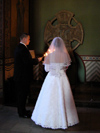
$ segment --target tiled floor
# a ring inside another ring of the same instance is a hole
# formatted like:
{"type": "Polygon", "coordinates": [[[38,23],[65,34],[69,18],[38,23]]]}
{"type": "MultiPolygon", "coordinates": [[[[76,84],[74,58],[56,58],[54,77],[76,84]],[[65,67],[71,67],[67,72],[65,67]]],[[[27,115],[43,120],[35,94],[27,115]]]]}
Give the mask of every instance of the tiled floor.
{"type": "MultiPolygon", "coordinates": [[[[17,112],[16,107],[2,106],[1,104],[0,109],[0,133],[100,133],[100,109],[94,108],[89,108],[77,107],[78,115],[79,115],[80,123],[65,130],[58,130],[46,129],[36,125],[35,124],[31,119],[21,118],[19,118],[17,112]]],[[[33,110],[33,107],[26,107],[28,108],[32,110],[33,110]]]]}

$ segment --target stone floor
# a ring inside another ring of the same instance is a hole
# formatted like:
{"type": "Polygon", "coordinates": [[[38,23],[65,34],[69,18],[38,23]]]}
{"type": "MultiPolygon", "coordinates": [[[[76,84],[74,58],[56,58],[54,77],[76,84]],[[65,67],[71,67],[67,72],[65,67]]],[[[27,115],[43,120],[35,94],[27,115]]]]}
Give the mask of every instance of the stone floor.
{"type": "MultiPolygon", "coordinates": [[[[9,104],[9,101],[6,106],[6,104],[1,104],[0,102],[0,133],[100,133],[100,121],[99,123],[100,115],[100,82],[99,84],[93,83],[85,84],[79,84],[73,87],[73,94],[75,101],[79,117],[80,121],[80,123],[65,130],[58,130],[46,129],[39,126],[35,125],[35,123],[30,119],[19,118],[18,116],[16,106],[10,106],[15,104],[13,103],[9,104]]],[[[35,102],[40,90],[41,83],[35,83],[35,87],[33,84],[34,89],[31,90],[31,93],[30,97],[28,105],[27,103],[27,108],[33,110],[35,102]],[[31,102],[34,101],[33,103],[31,102]]],[[[2,93],[1,96],[2,98],[2,93]]],[[[11,103],[11,100],[10,101],[11,103]]]]}
{"type": "MultiPolygon", "coordinates": [[[[78,115],[79,115],[80,123],[65,130],[58,130],[46,129],[41,127],[37,125],[35,125],[35,123],[30,119],[23,118],[19,118],[17,112],[16,107],[5,106],[1,105],[0,108],[0,133],[100,133],[100,109],[96,108],[81,107],[77,107],[78,115]]],[[[33,110],[33,107],[26,107],[29,109],[33,110]]]]}

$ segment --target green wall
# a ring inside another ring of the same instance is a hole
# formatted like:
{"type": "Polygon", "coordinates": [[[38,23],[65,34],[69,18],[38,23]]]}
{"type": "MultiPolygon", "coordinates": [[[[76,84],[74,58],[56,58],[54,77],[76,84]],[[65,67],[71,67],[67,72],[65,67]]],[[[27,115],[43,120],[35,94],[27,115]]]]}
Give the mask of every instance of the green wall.
{"type": "MultiPolygon", "coordinates": [[[[44,31],[46,24],[48,20],[52,20],[55,16],[55,14],[62,10],[67,10],[75,14],[75,19],[82,24],[84,32],[84,37],[83,44],[77,48],[75,52],[79,55],[100,55],[100,46],[99,42],[100,38],[100,0],[30,0],[30,8],[29,6],[30,12],[30,31],[31,39],[30,48],[35,50],[35,53],[38,54],[43,54],[45,45],[44,42],[44,31]]],[[[85,74],[84,67],[80,59],[78,58],[77,58],[81,64],[78,70],[78,74],[81,82],[84,82],[85,77],[84,79],[85,74]]]]}
{"type": "Polygon", "coordinates": [[[99,43],[100,29],[100,0],[30,0],[30,26],[31,42],[30,47],[35,50],[35,51],[37,54],[45,52],[44,51],[44,29],[48,20],[52,20],[55,16],[55,14],[62,10],[67,10],[75,14],[75,19],[82,24],[84,31],[84,40],[83,44],[75,51],[80,55],[100,55],[100,47],[99,43]]]}

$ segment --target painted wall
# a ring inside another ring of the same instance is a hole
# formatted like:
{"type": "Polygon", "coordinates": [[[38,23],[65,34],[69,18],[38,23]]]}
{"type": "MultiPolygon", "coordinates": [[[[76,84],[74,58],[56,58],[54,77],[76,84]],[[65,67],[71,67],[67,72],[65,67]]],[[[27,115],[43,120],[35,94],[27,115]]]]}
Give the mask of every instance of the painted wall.
{"type": "MultiPolygon", "coordinates": [[[[98,0],[90,0],[92,1],[86,0],[30,0],[30,31],[31,39],[30,48],[35,50],[36,54],[40,54],[44,53],[44,46],[45,48],[44,39],[44,31],[46,24],[48,20],[52,20],[55,16],[55,14],[62,10],[67,10],[75,14],[75,19],[82,24],[84,31],[84,40],[82,45],[78,47],[75,51],[79,56],[83,55],[87,55],[100,56],[100,46],[99,42],[100,38],[100,1],[98,0]]],[[[77,70],[79,70],[78,73],[80,81],[83,82],[85,81],[85,77],[86,71],[85,73],[86,67],[84,71],[84,66],[78,56],[79,61],[78,61],[80,66],[82,66],[77,70]]]]}
{"type": "Polygon", "coordinates": [[[98,0],[90,0],[92,1],[84,0],[34,0],[30,0],[30,24],[31,42],[31,47],[35,49],[36,53],[43,53],[44,47],[44,39],[43,41],[44,35],[44,29],[48,20],[52,20],[55,16],[56,13],[62,10],[67,10],[72,12],[76,15],[74,16],[77,21],[81,22],[82,25],[84,30],[84,40],[83,45],[82,45],[75,51],[80,55],[100,55],[100,47],[99,43],[100,29],[100,9],[99,4],[100,6],[100,1],[98,0]]]}

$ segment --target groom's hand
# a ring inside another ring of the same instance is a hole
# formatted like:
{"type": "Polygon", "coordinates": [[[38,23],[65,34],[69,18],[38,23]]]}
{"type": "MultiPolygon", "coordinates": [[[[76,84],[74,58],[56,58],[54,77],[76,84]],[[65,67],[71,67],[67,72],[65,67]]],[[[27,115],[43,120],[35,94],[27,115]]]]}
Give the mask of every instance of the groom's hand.
{"type": "Polygon", "coordinates": [[[43,60],[41,59],[44,57],[40,57],[38,58],[39,62],[43,60]]]}

